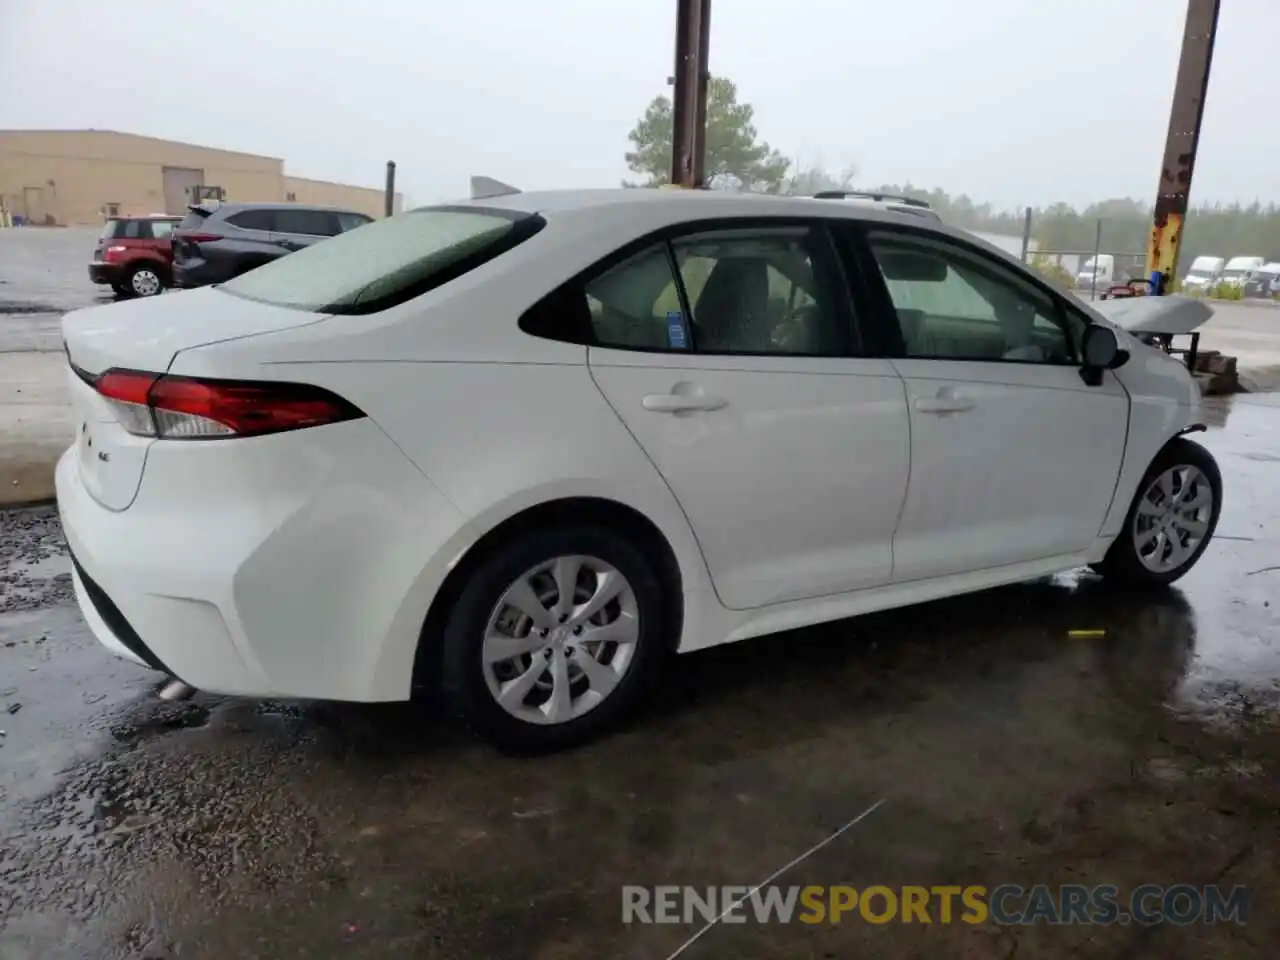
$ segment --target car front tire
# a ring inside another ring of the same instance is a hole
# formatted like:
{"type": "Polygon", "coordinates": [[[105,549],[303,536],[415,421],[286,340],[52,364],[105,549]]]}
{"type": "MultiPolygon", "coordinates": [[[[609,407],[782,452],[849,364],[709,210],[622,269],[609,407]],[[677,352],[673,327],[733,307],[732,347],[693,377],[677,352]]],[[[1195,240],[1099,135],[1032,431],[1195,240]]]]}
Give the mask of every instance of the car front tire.
{"type": "Polygon", "coordinates": [[[524,753],[548,752],[577,745],[611,728],[640,705],[661,660],[667,600],[652,560],[632,540],[607,528],[583,524],[524,532],[481,562],[458,597],[443,630],[442,673],[444,692],[470,728],[501,749],[524,753]]]}
{"type": "Polygon", "coordinates": [[[1110,581],[1139,586],[1163,586],[1174,582],[1190,570],[1200,558],[1214,534],[1221,510],[1222,484],[1220,471],[1214,457],[1201,445],[1181,437],[1173,440],[1155,458],[1141,481],[1122,530],[1096,569],[1110,581]]]}

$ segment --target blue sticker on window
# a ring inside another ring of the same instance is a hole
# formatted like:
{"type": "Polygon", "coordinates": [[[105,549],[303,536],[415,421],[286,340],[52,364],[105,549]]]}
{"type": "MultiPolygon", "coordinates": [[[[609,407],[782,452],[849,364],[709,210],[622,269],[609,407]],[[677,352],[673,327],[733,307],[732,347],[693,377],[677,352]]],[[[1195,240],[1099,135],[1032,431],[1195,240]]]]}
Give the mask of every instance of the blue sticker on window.
{"type": "Polygon", "coordinates": [[[668,311],[667,318],[668,344],[671,349],[686,349],[686,344],[685,328],[681,311],[668,311]]]}

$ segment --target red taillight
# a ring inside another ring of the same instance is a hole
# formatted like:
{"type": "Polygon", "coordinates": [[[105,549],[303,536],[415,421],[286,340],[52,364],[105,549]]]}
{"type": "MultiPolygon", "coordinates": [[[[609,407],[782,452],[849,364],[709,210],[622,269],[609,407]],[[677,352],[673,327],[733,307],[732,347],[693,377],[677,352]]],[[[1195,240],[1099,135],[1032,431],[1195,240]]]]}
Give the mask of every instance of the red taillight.
{"type": "Polygon", "coordinates": [[[327,390],[313,386],[287,383],[213,380],[112,369],[95,378],[83,377],[102,396],[110,401],[119,422],[131,433],[168,439],[207,439],[261,435],[347,421],[365,416],[358,408],[327,390]]]}
{"type": "Polygon", "coordinates": [[[205,233],[177,233],[173,235],[175,239],[186,241],[197,244],[205,242],[212,242],[221,239],[220,235],[205,233]]]}

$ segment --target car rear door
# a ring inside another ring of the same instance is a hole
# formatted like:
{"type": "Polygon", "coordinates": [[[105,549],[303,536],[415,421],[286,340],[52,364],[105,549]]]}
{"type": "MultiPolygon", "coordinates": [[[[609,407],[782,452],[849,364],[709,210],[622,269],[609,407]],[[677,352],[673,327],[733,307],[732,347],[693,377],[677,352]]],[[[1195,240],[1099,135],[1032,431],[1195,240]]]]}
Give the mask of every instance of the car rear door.
{"type": "Polygon", "coordinates": [[[1117,377],[1106,371],[1099,386],[1086,385],[1079,367],[1080,342],[1088,321],[1058,296],[988,250],[942,234],[899,226],[870,225],[849,231],[851,253],[874,292],[878,312],[898,338],[892,363],[905,380],[911,420],[911,480],[894,540],[895,580],[909,580],[949,575],[1015,563],[1082,554],[1093,545],[1109,509],[1124,455],[1129,417],[1129,397],[1117,377]]]}
{"type": "Polygon", "coordinates": [[[336,235],[338,229],[337,218],[329,211],[301,207],[297,208],[281,208],[275,211],[276,242],[286,249],[292,251],[301,249],[327,237],[336,235]]]}
{"type": "Polygon", "coordinates": [[[592,327],[589,365],[596,383],[672,489],[688,517],[722,603],[736,610],[886,584],[892,576],[892,537],[909,473],[909,426],[902,381],[886,359],[861,356],[846,287],[826,228],[819,222],[723,222],[714,228],[657,240],[605,268],[585,283],[592,327]]]}

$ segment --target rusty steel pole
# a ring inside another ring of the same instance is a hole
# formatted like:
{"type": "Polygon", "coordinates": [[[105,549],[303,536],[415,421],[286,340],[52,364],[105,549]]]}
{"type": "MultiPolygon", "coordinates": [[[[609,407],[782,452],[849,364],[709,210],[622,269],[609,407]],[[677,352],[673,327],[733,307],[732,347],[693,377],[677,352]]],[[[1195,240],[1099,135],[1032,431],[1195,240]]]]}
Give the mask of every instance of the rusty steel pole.
{"type": "Polygon", "coordinates": [[[670,180],[673,185],[684,187],[701,187],[705,179],[705,140],[711,0],[677,0],[677,23],[673,107],[672,163],[670,180]]]}
{"type": "Polygon", "coordinates": [[[1178,69],[1147,257],[1147,269],[1152,294],[1167,293],[1175,279],[1182,236],[1189,205],[1190,188],[1198,146],[1219,15],[1220,0],[1189,0],[1181,54],[1178,69]]]}

